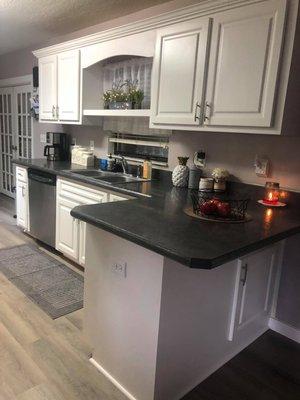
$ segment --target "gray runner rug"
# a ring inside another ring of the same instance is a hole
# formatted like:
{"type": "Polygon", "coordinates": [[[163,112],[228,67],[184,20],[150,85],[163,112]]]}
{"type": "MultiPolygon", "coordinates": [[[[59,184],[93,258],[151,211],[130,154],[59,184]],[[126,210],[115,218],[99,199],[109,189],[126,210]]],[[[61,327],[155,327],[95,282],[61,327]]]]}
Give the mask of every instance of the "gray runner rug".
{"type": "Polygon", "coordinates": [[[26,245],[17,246],[0,250],[0,271],[17,287],[29,298],[34,302],[53,319],[57,318],[77,310],[83,307],[83,277],[54,258],[43,252],[34,246],[25,244],[26,245]]]}

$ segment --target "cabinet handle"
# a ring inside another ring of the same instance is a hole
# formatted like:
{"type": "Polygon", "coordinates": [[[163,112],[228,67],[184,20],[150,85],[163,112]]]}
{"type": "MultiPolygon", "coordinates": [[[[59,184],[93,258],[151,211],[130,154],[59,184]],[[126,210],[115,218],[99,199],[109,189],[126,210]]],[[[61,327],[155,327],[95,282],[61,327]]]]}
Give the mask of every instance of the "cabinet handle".
{"type": "Polygon", "coordinates": [[[197,100],[195,108],[194,120],[196,123],[197,119],[198,119],[200,123],[201,117],[201,106],[197,100]],[[199,107],[199,115],[198,117],[197,113],[199,107]]]}
{"type": "Polygon", "coordinates": [[[52,109],[52,117],[55,118],[55,107],[53,104],[52,109]]]}
{"type": "Polygon", "coordinates": [[[246,265],[242,266],[242,268],[244,271],[244,275],[242,279],[241,280],[242,285],[245,286],[247,278],[248,270],[248,264],[244,264],[246,265]]]}
{"type": "Polygon", "coordinates": [[[211,112],[211,104],[207,102],[205,104],[204,122],[205,123],[206,123],[210,120],[211,112]]]}
{"type": "Polygon", "coordinates": [[[22,186],[22,197],[25,197],[24,186],[22,186]]]}
{"type": "Polygon", "coordinates": [[[56,118],[59,119],[59,106],[56,106],[56,118]]]}

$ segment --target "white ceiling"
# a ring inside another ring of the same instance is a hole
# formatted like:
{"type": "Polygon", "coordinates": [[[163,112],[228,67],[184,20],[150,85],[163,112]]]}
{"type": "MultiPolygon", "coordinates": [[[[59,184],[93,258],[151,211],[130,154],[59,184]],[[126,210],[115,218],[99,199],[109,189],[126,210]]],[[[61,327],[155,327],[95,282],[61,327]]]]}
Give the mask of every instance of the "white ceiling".
{"type": "Polygon", "coordinates": [[[63,0],[0,0],[0,55],[20,49],[33,46],[62,35],[115,18],[132,13],[136,11],[168,1],[166,0],[63,0]]]}

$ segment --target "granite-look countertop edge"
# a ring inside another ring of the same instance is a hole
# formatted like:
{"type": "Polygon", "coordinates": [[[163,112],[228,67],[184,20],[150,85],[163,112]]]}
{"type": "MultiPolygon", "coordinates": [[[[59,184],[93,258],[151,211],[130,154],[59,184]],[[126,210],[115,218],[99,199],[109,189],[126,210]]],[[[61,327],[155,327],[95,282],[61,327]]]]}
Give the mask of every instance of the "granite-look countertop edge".
{"type": "Polygon", "coordinates": [[[157,253],[180,263],[188,267],[198,269],[206,269],[210,270],[241,257],[278,242],[300,232],[300,227],[292,229],[265,239],[258,241],[247,246],[215,258],[208,259],[200,258],[186,257],[178,253],[171,252],[170,250],[157,244],[153,243],[149,241],[145,241],[143,237],[139,236],[132,232],[121,229],[104,221],[92,217],[86,210],[93,207],[93,205],[76,206],[71,212],[72,216],[96,227],[117,235],[118,236],[157,253]]]}
{"type": "Polygon", "coordinates": [[[300,193],[287,192],[287,207],[279,209],[273,209],[269,216],[266,208],[256,202],[264,196],[264,188],[257,186],[240,183],[232,183],[230,196],[247,197],[251,198],[248,210],[253,217],[251,221],[243,224],[225,224],[214,222],[205,222],[186,215],[183,210],[190,202],[190,192],[186,189],[173,188],[169,177],[163,181],[155,181],[139,184],[107,185],[76,176],[66,170],[84,169],[84,167],[73,165],[67,162],[47,162],[43,160],[14,160],[15,164],[34,168],[53,173],[60,176],[112,191],[132,196],[131,200],[89,205],[76,206],[71,212],[72,216],[105,230],[192,268],[211,269],[243,256],[284,239],[300,232],[300,193]]]}

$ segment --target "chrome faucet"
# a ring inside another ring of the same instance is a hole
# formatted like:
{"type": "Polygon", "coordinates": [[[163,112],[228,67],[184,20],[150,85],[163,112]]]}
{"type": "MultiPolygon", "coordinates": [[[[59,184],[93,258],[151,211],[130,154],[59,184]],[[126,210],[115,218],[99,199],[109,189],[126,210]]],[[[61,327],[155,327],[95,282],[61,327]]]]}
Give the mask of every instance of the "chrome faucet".
{"type": "Polygon", "coordinates": [[[126,174],[130,173],[129,172],[129,166],[125,158],[123,157],[125,156],[121,156],[121,164],[123,169],[123,173],[126,174]]]}

